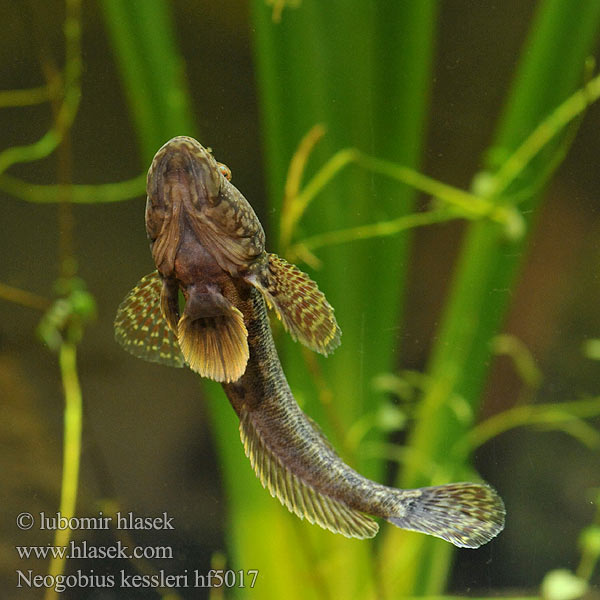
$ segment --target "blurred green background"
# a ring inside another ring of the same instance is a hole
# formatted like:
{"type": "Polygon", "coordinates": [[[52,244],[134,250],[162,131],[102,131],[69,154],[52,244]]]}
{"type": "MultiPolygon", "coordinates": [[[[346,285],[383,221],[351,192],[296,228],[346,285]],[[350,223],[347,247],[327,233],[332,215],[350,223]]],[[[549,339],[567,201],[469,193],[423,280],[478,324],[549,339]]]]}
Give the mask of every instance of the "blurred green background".
{"type": "MultiPolygon", "coordinates": [[[[276,331],[286,372],[302,406],[319,421],[345,459],[369,476],[395,485],[419,485],[473,476],[469,463],[503,495],[508,513],[506,531],[481,550],[449,553],[449,545],[412,534],[389,533],[386,525],[373,543],[344,540],[296,520],[261,488],[243,454],[234,416],[218,386],[202,386],[194,373],[144,363],[124,353],[113,340],[112,320],[118,303],[140,277],[153,269],[143,224],[144,199],[72,205],[72,210],[21,200],[1,188],[0,282],[50,299],[59,270],[60,245],[71,236],[77,271],[95,298],[99,317],[87,327],[77,352],[84,407],[81,477],[77,515],[93,515],[112,506],[144,515],[170,513],[176,531],[134,533],[135,543],[173,546],[176,559],[151,564],[174,573],[220,565],[260,571],[256,589],[246,594],[262,598],[398,598],[422,594],[535,595],[549,570],[581,568],[580,533],[596,519],[600,469],[598,417],[554,426],[520,427],[493,438],[468,456],[443,457],[450,443],[476,422],[518,405],[600,399],[600,362],[583,349],[587,340],[600,338],[599,106],[591,104],[582,122],[527,170],[508,192],[525,197],[520,207],[533,233],[520,244],[506,240],[496,223],[460,219],[391,236],[315,250],[322,266],[305,265],[335,308],[343,333],[342,346],[332,358],[314,361],[276,331]],[[471,331],[458,316],[463,309],[481,326],[463,355],[446,357],[453,332],[471,331]],[[526,383],[514,367],[514,338],[525,346],[542,378],[526,383]],[[436,468],[420,471],[386,444],[387,440],[426,452],[436,468]],[[431,400],[450,363],[461,367],[440,405],[431,400]],[[534,192],[557,156],[573,142],[540,200],[534,192]],[[406,385],[416,382],[407,397],[382,392],[381,381],[406,385]],[[490,351],[496,330],[515,336],[504,340],[509,353],[490,351]],[[371,426],[387,410],[407,425],[371,426]],[[431,379],[389,377],[406,371],[428,373],[431,379]],[[468,280],[469,251],[482,257],[468,280]]],[[[265,1],[86,1],[82,3],[81,102],[67,141],[56,155],[9,168],[9,174],[35,184],[74,183],[98,184],[128,180],[146,170],[153,152],[173,134],[193,134],[232,170],[234,183],[253,205],[266,229],[269,250],[286,252],[279,242],[283,192],[288,165],[303,136],[317,123],[327,130],[309,159],[304,183],[339,150],[354,146],[366,154],[413,167],[442,182],[467,190],[483,167],[490,174],[548,113],[586,80],[584,58],[597,52],[598,3],[465,0],[397,2],[298,2],[284,8],[277,24],[265,1]],[[547,50],[529,46],[524,56],[541,57],[510,104],[524,46],[547,10],[547,50]]],[[[51,544],[46,531],[18,532],[13,519],[20,511],[56,513],[60,494],[63,402],[57,359],[34,335],[42,313],[0,298],[1,473],[0,577],[3,589],[14,589],[15,569],[27,567],[15,555],[14,544],[51,544]]],[[[1,90],[35,88],[65,67],[65,2],[2,2],[3,34],[0,44],[1,90]]],[[[429,206],[427,196],[415,196],[408,187],[352,165],[340,173],[313,202],[295,232],[294,242],[316,233],[391,219],[429,206]]],[[[0,107],[0,149],[34,143],[53,125],[53,110],[43,104],[0,107]]],[[[88,561],[84,566],[67,563],[67,570],[146,572],[150,566],[88,561]]],[[[159,597],[146,589],[124,597],[118,590],[65,592],[70,598],[159,597]]],[[[110,533],[77,533],[76,539],[113,544],[110,533]]],[[[178,590],[182,598],[209,597],[209,590],[178,590]]],[[[599,596],[597,568],[587,594],[599,596]]],[[[48,572],[44,561],[31,561],[27,568],[48,572]]],[[[244,596],[244,590],[225,590],[225,597],[244,596]]]]}

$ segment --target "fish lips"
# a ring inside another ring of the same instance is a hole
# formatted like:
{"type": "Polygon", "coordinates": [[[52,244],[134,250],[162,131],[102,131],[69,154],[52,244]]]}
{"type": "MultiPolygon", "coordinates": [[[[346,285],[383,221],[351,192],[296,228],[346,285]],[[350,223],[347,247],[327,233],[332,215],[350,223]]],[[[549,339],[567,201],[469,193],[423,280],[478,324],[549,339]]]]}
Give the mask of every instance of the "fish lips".
{"type": "Polygon", "coordinates": [[[218,196],[224,180],[217,163],[211,153],[198,142],[192,138],[184,136],[179,136],[170,140],[159,149],[154,158],[148,173],[147,184],[147,192],[149,197],[160,200],[162,182],[175,187],[181,186],[195,193],[196,198],[213,204],[218,196]]]}

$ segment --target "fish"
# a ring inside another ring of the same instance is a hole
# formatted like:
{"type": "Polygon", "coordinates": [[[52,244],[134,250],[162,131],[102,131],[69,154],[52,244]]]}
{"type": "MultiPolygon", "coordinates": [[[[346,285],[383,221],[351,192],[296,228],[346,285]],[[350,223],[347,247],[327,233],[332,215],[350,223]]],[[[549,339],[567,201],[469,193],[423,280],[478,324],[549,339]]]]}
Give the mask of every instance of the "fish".
{"type": "Polygon", "coordinates": [[[465,482],[410,489],[393,488],[365,478],[343,461],[316,423],[300,409],[287,382],[272,336],[268,309],[273,311],[293,338],[316,352],[327,356],[341,344],[341,333],[332,307],[314,281],[299,268],[265,249],[265,233],[250,203],[231,182],[231,172],[194,138],[179,135],[166,143],[156,152],[148,172],[145,223],[156,270],[140,280],[119,306],[115,320],[115,337],[125,350],[142,359],[176,367],[188,367],[201,376],[219,382],[239,419],[239,432],[245,453],[262,485],[292,513],[331,532],[351,538],[370,539],[380,530],[375,516],[401,528],[436,536],[459,547],[476,548],[493,539],[504,528],[505,510],[502,499],[489,484],[465,482]]]}

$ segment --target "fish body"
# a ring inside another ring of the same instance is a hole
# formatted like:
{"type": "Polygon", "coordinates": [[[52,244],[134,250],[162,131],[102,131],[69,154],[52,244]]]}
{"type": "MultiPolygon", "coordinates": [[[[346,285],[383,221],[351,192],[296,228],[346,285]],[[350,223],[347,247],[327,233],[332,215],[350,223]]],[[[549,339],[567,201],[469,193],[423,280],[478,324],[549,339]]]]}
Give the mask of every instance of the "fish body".
{"type": "Polygon", "coordinates": [[[496,536],[504,526],[504,506],[498,494],[487,484],[459,483],[408,490],[395,489],[369,480],[344,463],[321,432],[300,409],[291,392],[277,354],[268,319],[267,307],[274,309],[291,336],[326,356],[340,344],[340,333],[332,308],[316,285],[306,274],[277,256],[266,252],[264,230],[249,203],[229,180],[228,170],[194,139],[177,136],[159,149],[148,172],[146,226],[157,271],[142,279],[120,305],[115,322],[116,339],[135,356],[173,366],[187,365],[201,375],[220,382],[240,421],[240,433],[245,451],[261,483],[293,513],[333,532],[356,538],[374,537],[379,526],[370,516],[383,518],[397,526],[434,535],[462,547],[478,547],[496,536]],[[180,290],[185,301],[181,309],[178,297],[180,290]]]}

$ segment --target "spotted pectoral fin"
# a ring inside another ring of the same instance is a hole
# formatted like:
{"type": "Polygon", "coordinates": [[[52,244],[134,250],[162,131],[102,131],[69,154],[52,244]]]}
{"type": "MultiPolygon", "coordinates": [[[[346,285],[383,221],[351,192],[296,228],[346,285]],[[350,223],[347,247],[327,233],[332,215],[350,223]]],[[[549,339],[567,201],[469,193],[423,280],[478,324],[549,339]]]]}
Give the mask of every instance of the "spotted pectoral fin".
{"type": "Polygon", "coordinates": [[[161,311],[161,294],[163,287],[163,283],[157,271],[142,278],[119,305],[114,324],[116,341],[126,350],[135,356],[152,362],[156,362],[169,366],[180,367],[184,366],[184,358],[179,346],[175,333],[170,328],[161,311]]]}
{"type": "Polygon", "coordinates": [[[274,455],[253,423],[250,411],[240,411],[240,434],[245,451],[257,476],[265,488],[285,506],[299,517],[330,531],[352,538],[364,539],[374,537],[378,530],[378,524],[364,514],[349,507],[345,504],[316,490],[308,483],[299,478],[274,455]]]}
{"type": "Polygon", "coordinates": [[[183,315],[179,321],[177,328],[178,342],[184,357],[190,368],[202,376],[221,382],[232,382],[238,380],[245,372],[249,356],[249,349],[247,339],[247,332],[242,313],[220,294],[208,292],[196,293],[192,290],[187,300],[183,315]]]}
{"type": "Polygon", "coordinates": [[[310,277],[295,266],[274,254],[267,254],[265,260],[257,263],[252,267],[247,279],[253,285],[260,290],[269,305],[276,313],[293,339],[298,340],[311,349],[325,355],[331,353],[340,343],[341,332],[337,324],[333,309],[315,283],[310,277]]]}

